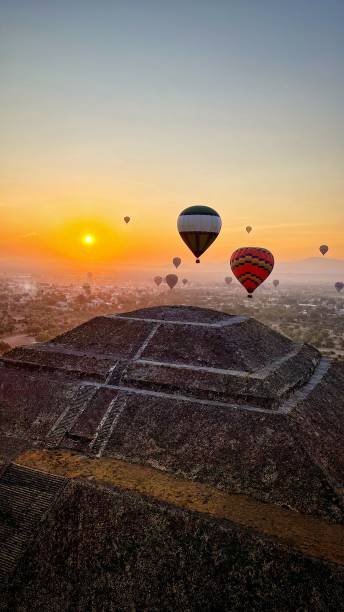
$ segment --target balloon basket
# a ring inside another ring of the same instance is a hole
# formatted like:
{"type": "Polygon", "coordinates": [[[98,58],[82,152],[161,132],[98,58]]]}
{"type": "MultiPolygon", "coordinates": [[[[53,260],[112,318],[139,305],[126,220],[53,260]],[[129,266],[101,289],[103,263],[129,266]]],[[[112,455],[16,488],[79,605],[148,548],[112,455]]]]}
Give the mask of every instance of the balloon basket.
{"type": "Polygon", "coordinates": [[[199,264],[200,263],[200,259],[196,259],[196,263],[199,264]]]}
{"type": "Polygon", "coordinates": [[[254,298],[253,297],[252,294],[248,294],[247,298],[250,299],[254,298]]]}

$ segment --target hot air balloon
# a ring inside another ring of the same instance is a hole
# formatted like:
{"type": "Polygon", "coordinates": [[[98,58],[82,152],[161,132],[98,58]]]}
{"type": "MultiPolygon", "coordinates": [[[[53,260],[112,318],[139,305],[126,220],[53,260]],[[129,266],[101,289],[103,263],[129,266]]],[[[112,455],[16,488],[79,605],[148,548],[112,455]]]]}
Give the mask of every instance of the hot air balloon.
{"type": "Polygon", "coordinates": [[[124,219],[125,223],[128,224],[130,220],[130,217],[129,216],[125,216],[124,219]]]}
{"type": "Polygon", "coordinates": [[[274,258],[271,252],[265,248],[257,247],[242,247],[233,252],[231,256],[230,263],[232,271],[241,284],[244,286],[248,293],[248,297],[252,299],[252,294],[255,290],[270,274],[274,266],[274,258]]]}
{"type": "Polygon", "coordinates": [[[252,227],[250,226],[246,226],[246,232],[249,233],[252,231],[252,227]]]}
{"type": "Polygon", "coordinates": [[[320,246],[319,249],[323,256],[326,254],[329,249],[330,248],[326,245],[324,244],[320,246]]]}
{"type": "Polygon", "coordinates": [[[174,274],[168,274],[165,279],[165,280],[167,284],[171,290],[175,287],[178,282],[178,276],[174,274]]]}
{"type": "Polygon", "coordinates": [[[160,276],[156,276],[154,279],[155,284],[159,287],[163,280],[164,279],[160,276]]]}
{"type": "Polygon", "coordinates": [[[225,281],[227,285],[230,285],[231,284],[233,279],[231,278],[233,277],[227,277],[229,276],[225,277],[225,281]]]}
{"type": "Polygon", "coordinates": [[[182,261],[180,257],[174,257],[173,259],[173,263],[176,268],[178,268],[180,266],[181,262],[182,261]]]}
{"type": "Polygon", "coordinates": [[[183,286],[184,284],[185,286],[188,282],[188,279],[184,279],[186,278],[182,279],[183,286]]]}
{"type": "Polygon", "coordinates": [[[91,287],[89,283],[84,283],[82,286],[83,289],[86,294],[89,295],[91,294],[91,287]]]}
{"type": "Polygon", "coordinates": [[[339,281],[335,283],[335,287],[338,293],[341,292],[344,287],[344,283],[339,281]]]}
{"type": "Polygon", "coordinates": [[[199,257],[207,250],[217,237],[221,229],[222,222],[218,213],[213,209],[207,206],[201,205],[197,205],[184,209],[178,217],[177,225],[179,233],[185,243],[196,257],[196,263],[200,263],[199,257]]]}
{"type": "Polygon", "coordinates": [[[279,281],[278,279],[274,279],[273,282],[274,287],[277,288],[279,285],[279,281]]]}

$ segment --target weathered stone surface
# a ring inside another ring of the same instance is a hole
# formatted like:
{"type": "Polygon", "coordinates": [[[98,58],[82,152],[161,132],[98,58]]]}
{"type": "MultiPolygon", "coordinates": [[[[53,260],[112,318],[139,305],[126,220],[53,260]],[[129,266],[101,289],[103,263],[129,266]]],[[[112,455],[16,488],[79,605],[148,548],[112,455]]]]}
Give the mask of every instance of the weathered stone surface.
{"type": "Polygon", "coordinates": [[[50,343],[64,346],[68,349],[84,350],[88,354],[95,353],[103,357],[109,355],[120,358],[127,357],[133,357],[142,344],[148,333],[153,329],[153,325],[149,322],[107,317],[97,317],[64,334],[53,339],[50,343]]]}
{"type": "Polygon", "coordinates": [[[10,465],[1,476],[0,481],[0,535],[1,539],[0,556],[0,583],[7,583],[28,545],[33,539],[42,519],[66,483],[65,479],[54,475],[46,474],[19,466],[10,465]]]}
{"type": "Polygon", "coordinates": [[[299,511],[326,517],[330,520],[344,521],[344,513],[336,494],[319,467],[312,462],[290,429],[288,418],[284,415],[268,414],[243,410],[197,405],[191,402],[166,399],[162,403],[159,397],[146,397],[139,402],[136,395],[128,395],[125,407],[110,438],[104,454],[151,465],[193,479],[212,484],[222,489],[252,495],[258,499],[287,505],[299,511]]]}
{"type": "Polygon", "coordinates": [[[48,345],[47,347],[43,346],[42,349],[25,347],[15,349],[6,355],[6,359],[11,362],[18,363],[22,366],[33,372],[51,372],[56,375],[60,374],[66,376],[70,375],[73,378],[85,379],[95,381],[104,381],[110,368],[113,364],[113,359],[105,358],[99,355],[75,354],[68,352],[68,349],[52,350],[52,347],[48,345]]]}
{"type": "MultiPolygon", "coordinates": [[[[118,317],[98,317],[46,344],[12,351],[4,358],[0,374],[0,397],[4,414],[1,425],[3,434],[3,463],[15,456],[6,440],[10,437],[18,450],[25,448],[20,439],[35,445],[61,446],[145,463],[230,490],[249,494],[261,499],[287,505],[299,511],[326,516],[330,520],[343,521],[343,510],[338,494],[338,483],[343,482],[341,461],[334,458],[331,445],[324,440],[319,450],[305,423],[302,406],[314,401],[319,405],[330,402],[331,407],[323,418],[332,431],[342,432],[343,416],[339,408],[341,400],[339,390],[329,394],[321,379],[310,396],[291,412],[283,403],[316,376],[320,355],[313,347],[297,345],[252,320],[196,308],[168,307],[127,313],[118,317]],[[78,391],[82,382],[90,385],[89,390],[78,391]],[[95,382],[102,384],[98,390],[95,382]]],[[[339,389],[344,383],[338,376],[334,380],[339,389]]],[[[338,433],[335,443],[339,448],[340,438],[338,433]]],[[[337,450],[336,456],[341,457],[342,450],[337,450]]],[[[331,368],[325,380],[331,378],[331,368]]]]}
{"type": "Polygon", "coordinates": [[[96,391],[95,397],[89,403],[84,412],[80,416],[74,424],[69,433],[73,436],[78,436],[91,441],[95,435],[97,428],[109,405],[117,396],[117,392],[109,388],[101,388],[96,391]]]}
{"type": "Polygon", "coordinates": [[[26,611],[41,609],[57,612],[64,610],[228,610],[320,610],[341,609],[344,592],[344,572],[330,564],[306,558],[271,540],[246,529],[239,529],[229,521],[218,521],[118,489],[108,490],[79,483],[70,483],[48,514],[34,543],[25,554],[7,596],[8,609],[26,611]]]}
{"type": "Polygon", "coordinates": [[[244,404],[269,409],[277,408],[283,399],[289,396],[292,391],[306,383],[309,379],[319,361],[318,352],[311,347],[303,346],[294,353],[288,354],[273,364],[249,375],[245,371],[220,368],[209,368],[187,364],[154,362],[143,358],[135,361],[129,362],[122,375],[122,382],[137,387],[172,393],[179,393],[203,399],[218,400],[223,402],[244,404]]]}
{"type": "Polygon", "coordinates": [[[163,321],[170,321],[180,323],[213,324],[217,324],[229,322],[230,323],[238,317],[214,310],[189,306],[168,306],[164,307],[152,307],[123,314],[119,316],[114,314],[112,318],[118,319],[129,318],[163,321]]]}
{"type": "Polygon", "coordinates": [[[290,413],[290,421],[295,437],[307,452],[314,462],[320,466],[328,476],[329,480],[338,488],[344,489],[344,369],[342,365],[336,363],[325,375],[320,385],[302,402],[290,413]]]}
{"type": "MultiPolygon", "coordinates": [[[[56,454],[76,449],[83,460],[135,465],[199,487],[210,487],[220,495],[244,495],[258,505],[287,508],[286,512],[312,520],[320,519],[338,530],[343,528],[344,510],[342,494],[344,490],[344,367],[326,362],[314,347],[296,344],[251,319],[198,308],[166,307],[96,318],[45,344],[13,350],[0,360],[0,481],[7,464],[27,449],[49,449],[56,454]]],[[[23,552],[23,560],[17,565],[16,578],[5,594],[10,610],[61,609],[237,610],[315,610],[340,609],[344,574],[317,554],[312,560],[274,540],[215,517],[158,503],[153,490],[148,498],[125,492],[125,477],[114,491],[71,482],[43,520],[38,534],[23,552]]],[[[0,532],[16,539],[16,528],[2,525],[0,512],[0,532]]]]}
{"type": "Polygon", "coordinates": [[[17,368],[3,367],[0,371],[0,404],[1,408],[0,429],[1,438],[7,436],[21,438],[28,441],[43,440],[52,425],[65,409],[68,402],[72,400],[78,387],[78,383],[65,382],[63,385],[59,380],[54,380],[43,375],[36,375],[29,372],[25,369],[21,370],[17,368]]]}
{"type": "Polygon", "coordinates": [[[142,354],[142,358],[168,363],[187,364],[191,366],[202,366],[216,368],[240,370],[244,372],[251,372],[265,366],[276,358],[291,351],[293,344],[290,340],[266,328],[256,321],[249,319],[238,324],[222,327],[210,326],[212,325],[192,329],[189,325],[175,325],[167,323],[160,326],[152,340],[142,354]]]}

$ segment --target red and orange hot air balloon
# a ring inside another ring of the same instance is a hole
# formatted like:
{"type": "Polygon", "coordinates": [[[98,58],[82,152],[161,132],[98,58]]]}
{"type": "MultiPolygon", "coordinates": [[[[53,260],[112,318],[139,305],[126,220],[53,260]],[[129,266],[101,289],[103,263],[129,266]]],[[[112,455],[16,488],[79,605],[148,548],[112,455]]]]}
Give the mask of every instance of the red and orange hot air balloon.
{"type": "Polygon", "coordinates": [[[265,281],[272,271],[274,266],[274,258],[271,252],[265,248],[257,247],[242,247],[233,252],[231,256],[230,263],[232,271],[235,276],[248,292],[248,297],[251,298],[254,291],[261,283],[265,281]]]}

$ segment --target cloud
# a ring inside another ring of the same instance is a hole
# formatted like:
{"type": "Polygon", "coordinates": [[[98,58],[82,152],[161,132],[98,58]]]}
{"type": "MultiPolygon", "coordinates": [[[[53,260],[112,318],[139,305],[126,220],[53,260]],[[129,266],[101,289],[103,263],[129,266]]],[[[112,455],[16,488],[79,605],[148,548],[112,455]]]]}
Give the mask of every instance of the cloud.
{"type": "Polygon", "coordinates": [[[30,232],[25,234],[24,234],[19,237],[25,239],[38,236],[38,233],[36,232],[30,232]]]}

